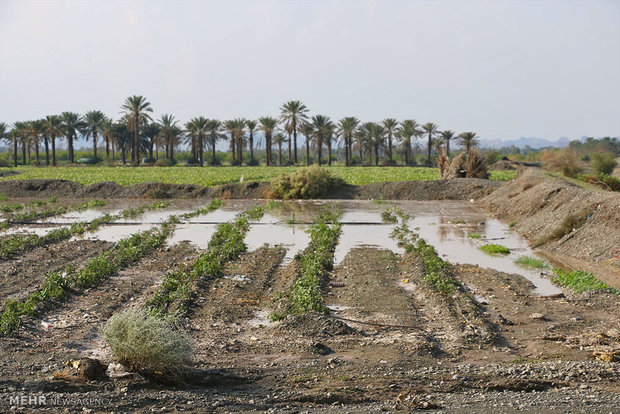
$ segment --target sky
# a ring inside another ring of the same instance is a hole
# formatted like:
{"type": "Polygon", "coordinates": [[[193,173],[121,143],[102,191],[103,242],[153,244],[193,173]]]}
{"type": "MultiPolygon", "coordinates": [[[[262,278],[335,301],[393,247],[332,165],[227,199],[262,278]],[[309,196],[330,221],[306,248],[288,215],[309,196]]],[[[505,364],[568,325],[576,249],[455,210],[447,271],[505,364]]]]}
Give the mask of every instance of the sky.
{"type": "Polygon", "coordinates": [[[238,117],[253,118],[278,114],[280,105],[287,100],[302,100],[313,114],[325,114],[336,120],[351,115],[366,121],[378,121],[388,117],[437,123],[441,129],[476,132],[484,139],[513,139],[523,136],[549,139],[620,135],[620,0],[404,1],[113,1],[0,0],[0,121],[30,120],[65,111],[85,112],[96,108],[118,119],[122,102],[130,95],[144,95],[152,105],[155,118],[169,112],[182,122],[199,115],[223,120],[238,117]]]}

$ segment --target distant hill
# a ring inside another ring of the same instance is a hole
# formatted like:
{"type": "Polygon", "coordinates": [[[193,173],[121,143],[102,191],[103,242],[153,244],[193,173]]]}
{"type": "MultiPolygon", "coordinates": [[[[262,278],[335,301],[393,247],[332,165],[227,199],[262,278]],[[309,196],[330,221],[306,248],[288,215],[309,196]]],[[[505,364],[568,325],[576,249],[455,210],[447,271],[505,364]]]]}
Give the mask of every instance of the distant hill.
{"type": "Polygon", "coordinates": [[[570,140],[564,136],[555,141],[534,137],[520,137],[519,139],[511,140],[501,140],[497,139],[481,140],[481,147],[485,148],[498,149],[504,147],[517,146],[515,147],[524,148],[527,146],[534,149],[538,149],[546,147],[553,147],[562,148],[568,146],[570,140]]]}

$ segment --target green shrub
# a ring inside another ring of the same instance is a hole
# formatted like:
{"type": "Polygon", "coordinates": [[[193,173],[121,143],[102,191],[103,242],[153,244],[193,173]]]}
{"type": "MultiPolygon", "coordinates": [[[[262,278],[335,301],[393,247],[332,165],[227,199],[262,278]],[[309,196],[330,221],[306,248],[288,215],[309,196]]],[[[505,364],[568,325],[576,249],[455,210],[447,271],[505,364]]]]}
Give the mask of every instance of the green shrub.
{"type": "Polygon", "coordinates": [[[620,178],[607,174],[601,173],[596,174],[581,174],[577,176],[577,179],[597,186],[606,190],[613,191],[620,191],[620,178]]]}
{"type": "Polygon", "coordinates": [[[315,166],[299,168],[297,171],[287,174],[282,174],[271,181],[271,190],[277,198],[286,199],[307,199],[325,195],[328,191],[345,182],[340,178],[334,177],[328,169],[315,166]]]}
{"type": "Polygon", "coordinates": [[[6,168],[10,166],[8,161],[4,158],[0,158],[0,168],[6,168]]]}
{"type": "Polygon", "coordinates": [[[487,244],[480,247],[481,250],[487,253],[494,254],[509,254],[510,250],[506,247],[502,245],[496,244],[487,244]]]}
{"type": "Polygon", "coordinates": [[[482,234],[478,233],[468,233],[468,238],[475,239],[480,239],[482,238],[482,234]]]}
{"type": "Polygon", "coordinates": [[[175,380],[180,379],[185,371],[189,368],[191,360],[191,349],[189,337],[180,329],[172,319],[157,316],[144,309],[130,309],[115,314],[107,321],[101,330],[103,338],[110,347],[118,361],[125,366],[148,375],[162,375],[175,380]]]}
{"type": "Polygon", "coordinates": [[[592,171],[596,174],[611,174],[617,165],[614,154],[609,152],[607,153],[598,153],[592,154],[591,159],[591,165],[592,171]]]}
{"type": "Polygon", "coordinates": [[[155,166],[162,167],[168,167],[173,166],[177,163],[173,160],[162,158],[160,158],[155,161],[153,165],[155,166]]]}

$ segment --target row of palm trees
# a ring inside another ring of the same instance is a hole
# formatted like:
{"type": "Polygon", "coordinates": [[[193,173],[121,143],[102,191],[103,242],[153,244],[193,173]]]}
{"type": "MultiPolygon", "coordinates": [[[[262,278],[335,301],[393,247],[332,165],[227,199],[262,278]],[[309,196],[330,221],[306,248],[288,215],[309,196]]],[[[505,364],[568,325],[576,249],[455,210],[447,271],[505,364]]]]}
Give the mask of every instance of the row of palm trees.
{"type": "Polygon", "coordinates": [[[475,133],[467,132],[458,135],[452,130],[441,130],[433,123],[420,124],[411,118],[400,122],[393,118],[388,118],[380,122],[361,122],[357,117],[346,117],[336,122],[324,115],[309,115],[307,107],[300,101],[288,101],[281,106],[279,117],[265,116],[256,120],[236,119],[221,121],[200,116],[191,119],[181,126],[172,114],[163,114],[156,122],[151,118],[152,106],[144,97],[135,95],[127,98],[121,106],[123,116],[116,122],[97,109],[82,115],[72,112],[64,112],[59,115],[51,115],[39,120],[24,122],[15,122],[10,130],[5,123],[0,123],[0,138],[7,140],[12,147],[14,165],[17,165],[18,145],[21,144],[22,160],[34,150],[36,162],[40,164],[40,148],[42,143],[45,151],[46,164],[50,165],[50,146],[51,150],[51,165],[56,165],[56,143],[58,139],[66,139],[69,162],[74,163],[74,140],[81,136],[92,141],[94,159],[98,159],[99,138],[104,140],[107,160],[118,151],[124,164],[129,156],[132,164],[140,164],[142,154],[157,160],[162,149],[166,160],[175,161],[175,149],[184,144],[188,145],[191,154],[190,162],[203,166],[205,162],[205,149],[210,150],[210,165],[217,165],[216,148],[218,141],[224,140],[229,142],[233,165],[243,164],[244,151],[249,150],[248,165],[256,165],[255,147],[260,148],[260,142],[255,142],[255,135],[259,130],[264,136],[266,164],[275,165],[274,146],[278,147],[278,165],[283,163],[283,146],[288,145],[288,163],[298,164],[301,160],[298,151],[298,137],[303,135],[305,143],[305,163],[309,166],[311,146],[315,152],[319,165],[323,164],[324,150],[327,150],[327,164],[331,166],[333,145],[338,145],[343,148],[345,165],[353,165],[353,153],[358,152],[360,161],[378,165],[381,155],[385,158],[383,164],[392,165],[394,151],[398,146],[404,155],[405,164],[410,164],[416,139],[427,138],[427,164],[432,165],[432,152],[450,157],[450,142],[456,140],[468,151],[479,143],[475,133]]]}

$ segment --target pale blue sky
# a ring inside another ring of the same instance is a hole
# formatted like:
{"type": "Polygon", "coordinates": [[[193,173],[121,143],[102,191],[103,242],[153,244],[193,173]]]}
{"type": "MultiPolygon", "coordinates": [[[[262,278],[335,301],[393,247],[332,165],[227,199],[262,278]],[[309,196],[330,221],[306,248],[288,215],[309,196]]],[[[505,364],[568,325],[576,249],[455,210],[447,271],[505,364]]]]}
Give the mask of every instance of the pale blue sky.
{"type": "Polygon", "coordinates": [[[28,120],[68,110],[82,112],[96,108],[117,117],[124,98],[135,93],[147,96],[157,115],[170,112],[182,121],[197,115],[221,119],[275,115],[284,100],[301,99],[311,110],[336,118],[351,115],[367,120],[414,118],[421,122],[433,121],[445,129],[477,131],[483,138],[510,139],[528,135],[546,138],[620,135],[620,1],[401,1],[397,2],[327,1],[284,2],[272,1],[22,1],[0,0],[0,121],[28,120]]]}

